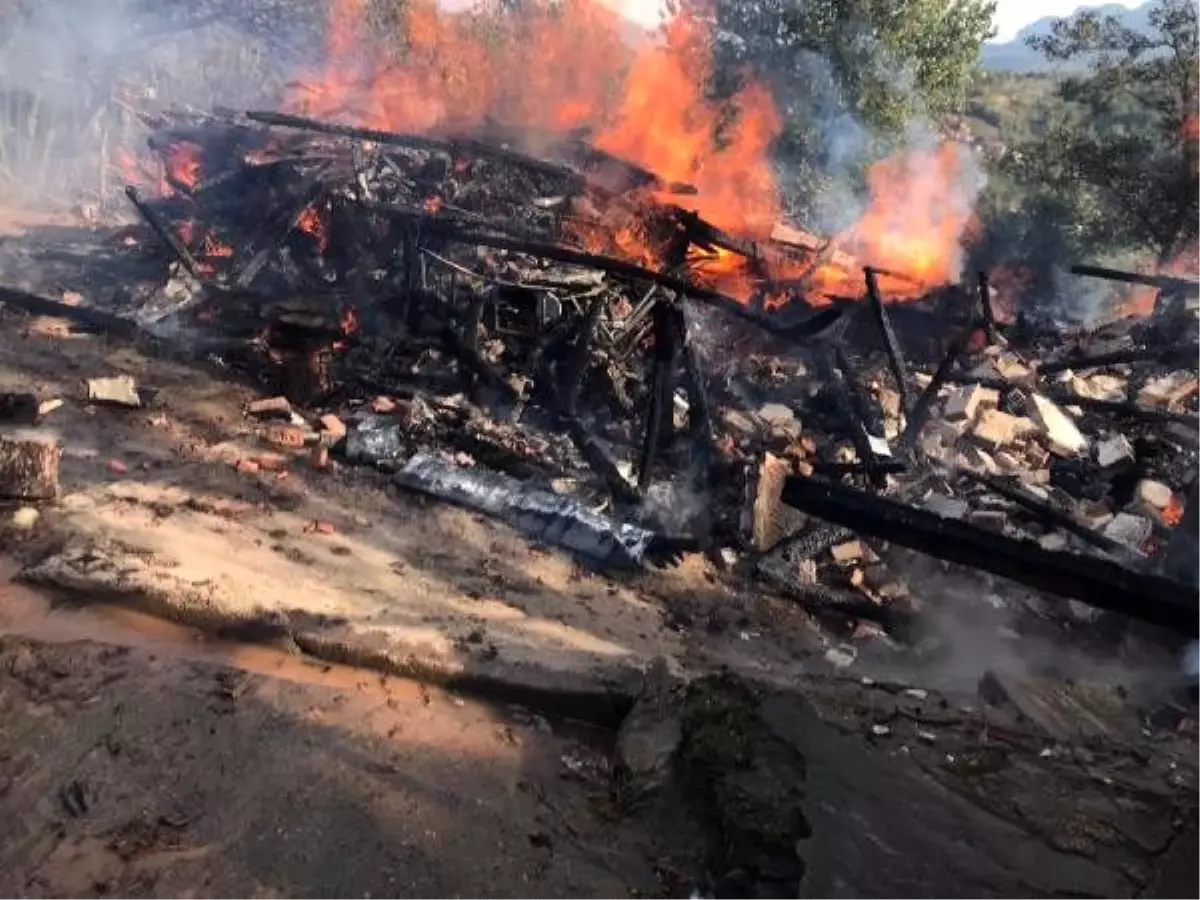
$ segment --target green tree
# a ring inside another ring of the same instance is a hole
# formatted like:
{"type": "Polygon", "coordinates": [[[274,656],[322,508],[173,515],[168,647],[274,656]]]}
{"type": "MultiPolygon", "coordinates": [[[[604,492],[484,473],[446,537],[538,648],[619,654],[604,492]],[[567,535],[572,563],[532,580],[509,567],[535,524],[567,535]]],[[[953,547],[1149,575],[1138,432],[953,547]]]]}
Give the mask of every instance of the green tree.
{"type": "Polygon", "coordinates": [[[808,69],[799,58],[810,53],[826,59],[845,103],[871,128],[898,128],[918,109],[936,113],[959,105],[978,61],[982,42],[991,34],[994,0],[808,0],[717,0],[717,27],[738,38],[731,62],[747,62],[781,82],[808,69]]]}
{"type": "Polygon", "coordinates": [[[726,90],[748,71],[770,83],[786,127],[776,148],[791,195],[801,198],[815,194],[814,187],[827,178],[839,181],[858,175],[867,162],[888,150],[918,113],[933,116],[962,106],[970,80],[977,68],[982,43],[990,34],[994,0],[692,0],[681,0],[715,17],[716,90],[726,90]]]}
{"type": "Polygon", "coordinates": [[[1056,23],[1050,35],[1029,41],[1051,61],[1087,61],[1087,71],[1065,77],[1058,87],[1059,113],[1036,140],[1017,151],[1021,177],[1034,180],[1069,207],[1079,245],[1086,249],[1151,250],[1162,265],[1196,242],[1198,221],[1197,140],[1197,0],[1158,0],[1148,17],[1149,29],[1143,32],[1123,25],[1117,18],[1088,12],[1056,23]]]}

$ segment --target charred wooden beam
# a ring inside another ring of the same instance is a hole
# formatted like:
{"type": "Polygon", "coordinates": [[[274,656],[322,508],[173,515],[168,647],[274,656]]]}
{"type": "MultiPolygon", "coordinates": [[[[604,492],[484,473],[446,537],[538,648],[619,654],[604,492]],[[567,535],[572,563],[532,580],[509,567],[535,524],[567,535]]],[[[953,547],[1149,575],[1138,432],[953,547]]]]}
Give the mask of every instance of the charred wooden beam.
{"type": "Polygon", "coordinates": [[[135,208],[156,234],[171,251],[180,263],[200,286],[206,282],[201,275],[197,261],[174,233],[142,199],[134,186],[126,186],[125,194],[135,208]]]}
{"type": "Polygon", "coordinates": [[[689,403],[689,424],[692,432],[699,442],[703,455],[702,464],[706,471],[710,470],[715,456],[715,436],[706,375],[698,352],[686,334],[686,322],[681,327],[683,334],[683,367],[688,380],[687,390],[689,403]]]}
{"type": "Polygon", "coordinates": [[[907,464],[901,460],[889,459],[876,460],[869,463],[855,462],[844,463],[836,462],[820,461],[813,463],[814,471],[826,476],[837,477],[848,475],[860,475],[877,476],[885,474],[899,474],[907,471],[907,464]]]}
{"type": "Polygon", "coordinates": [[[978,293],[981,318],[988,342],[993,345],[997,339],[997,331],[995,315],[991,300],[991,294],[988,274],[984,269],[978,272],[978,293]]]}
{"type": "Polygon", "coordinates": [[[1137,571],[1107,559],[1044,550],[1035,542],[1007,537],[972,525],[901,504],[892,500],[829,482],[791,475],[784,484],[783,501],[803,512],[929,555],[986,571],[1032,587],[1165,627],[1194,638],[1200,631],[1194,588],[1163,576],[1137,571]]]}
{"type": "Polygon", "coordinates": [[[680,195],[695,195],[699,190],[694,186],[686,183],[666,181],[655,173],[631,161],[618,157],[583,140],[572,140],[562,147],[573,163],[585,172],[594,173],[601,175],[615,170],[625,176],[628,191],[646,188],[659,192],[680,195]]]}
{"type": "Polygon", "coordinates": [[[580,323],[573,344],[565,381],[562,392],[563,397],[562,404],[568,416],[573,418],[577,415],[578,402],[587,370],[601,315],[606,302],[604,297],[598,296],[593,299],[584,318],[580,323]]]}
{"type": "Polygon", "coordinates": [[[248,288],[291,232],[298,227],[305,213],[319,200],[325,189],[321,176],[327,170],[327,166],[323,166],[312,177],[310,184],[302,193],[299,200],[283,219],[277,218],[264,226],[260,232],[249,243],[250,257],[232,281],[235,286],[243,289],[248,288]],[[254,249],[259,243],[264,244],[258,250],[254,249]]]}
{"type": "Polygon", "coordinates": [[[901,436],[900,443],[902,448],[907,451],[913,448],[922,429],[928,420],[934,404],[942,387],[946,382],[966,347],[972,332],[968,331],[967,335],[953,341],[935,372],[930,382],[917,400],[907,418],[905,429],[901,436]]]}
{"type": "Polygon", "coordinates": [[[1046,524],[1065,530],[1092,546],[1135,568],[1146,569],[1146,558],[1129,549],[1126,545],[1088,527],[1072,515],[1058,508],[1025,490],[1016,482],[965,469],[959,469],[959,475],[984,486],[995,493],[1017,504],[1046,524]]]}
{"type": "Polygon", "coordinates": [[[571,168],[468,137],[456,137],[441,139],[420,135],[351,126],[269,111],[252,111],[245,114],[246,118],[266,125],[286,127],[385,145],[444,152],[456,157],[469,154],[489,157],[569,181],[575,190],[583,189],[587,178],[571,168]]]}
{"type": "Polygon", "coordinates": [[[865,266],[864,271],[869,300],[873,316],[881,334],[891,370],[900,396],[900,404],[902,413],[907,416],[909,408],[907,383],[908,376],[904,358],[879,289],[875,270],[865,266]]]}
{"type": "Polygon", "coordinates": [[[62,318],[87,328],[121,336],[137,336],[140,332],[138,325],[128,319],[85,306],[72,305],[26,292],[0,286],[0,305],[24,311],[31,314],[62,318]]]}
{"type": "MultiPolygon", "coordinates": [[[[785,339],[798,340],[820,333],[842,316],[842,308],[824,307],[784,323],[756,314],[736,299],[707,288],[700,287],[671,274],[650,270],[630,262],[563,246],[479,231],[479,223],[461,224],[440,215],[421,217],[423,231],[460,243],[503,249],[606,272],[618,277],[655,284],[696,300],[719,305],[730,314],[749,321],[770,333],[785,339]]],[[[420,217],[411,211],[374,204],[361,204],[380,215],[406,222],[420,217]]]]}
{"type": "Polygon", "coordinates": [[[826,345],[817,355],[818,368],[823,380],[827,385],[839,414],[843,421],[861,464],[871,469],[870,477],[873,484],[878,488],[885,483],[883,474],[874,470],[875,454],[870,444],[865,426],[856,408],[844,374],[837,361],[835,351],[826,345]]]}
{"type": "Polygon", "coordinates": [[[638,472],[638,487],[645,490],[661,444],[665,440],[669,442],[674,432],[674,372],[681,336],[676,320],[678,310],[668,303],[658,303],[654,309],[654,337],[653,370],[649,400],[647,404],[642,446],[638,472]]]}
{"type": "Polygon", "coordinates": [[[1070,272],[1076,275],[1143,285],[1161,289],[1187,292],[1200,290],[1200,282],[1195,279],[1174,276],[1154,275],[1120,270],[1087,264],[1077,264],[1070,267],[1070,272]]]}
{"type": "Polygon", "coordinates": [[[1114,401],[1084,397],[1061,388],[1049,388],[1047,392],[1049,396],[1060,404],[1077,406],[1081,408],[1141,421],[1173,422],[1182,424],[1194,429],[1200,429],[1200,416],[1194,413],[1180,412],[1142,405],[1129,401],[1114,401]]]}
{"type": "Polygon", "coordinates": [[[1170,365],[1195,364],[1200,351],[1200,345],[1192,343],[1179,345],[1138,347],[1091,355],[1081,354],[1039,364],[1038,369],[1039,376],[1053,374],[1069,369],[1084,369],[1112,365],[1149,361],[1170,365]]]}
{"type": "Polygon", "coordinates": [[[594,436],[577,419],[567,418],[567,433],[572,442],[590,468],[599,475],[615,498],[621,502],[632,505],[640,503],[642,499],[641,492],[621,474],[616,464],[594,436]]]}

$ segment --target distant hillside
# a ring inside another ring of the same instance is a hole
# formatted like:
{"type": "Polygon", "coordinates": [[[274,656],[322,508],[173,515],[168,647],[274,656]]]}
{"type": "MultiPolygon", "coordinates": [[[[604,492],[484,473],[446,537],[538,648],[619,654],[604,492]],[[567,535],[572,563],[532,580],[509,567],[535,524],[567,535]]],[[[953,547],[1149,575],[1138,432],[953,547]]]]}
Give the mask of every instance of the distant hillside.
{"type": "MultiPolygon", "coordinates": [[[[985,70],[997,72],[1024,72],[1047,71],[1063,64],[1052,64],[1026,44],[1028,37],[1049,35],[1058,17],[1043,17],[1022,29],[1011,42],[985,44],[982,53],[982,65],[985,70]]],[[[1149,1],[1130,10],[1118,4],[1082,5],[1066,19],[1084,12],[1093,11],[1103,16],[1114,15],[1126,26],[1140,30],[1149,30],[1148,16],[1153,4],[1149,1]]],[[[1078,62],[1073,66],[1080,67],[1086,63],[1078,62]]]]}

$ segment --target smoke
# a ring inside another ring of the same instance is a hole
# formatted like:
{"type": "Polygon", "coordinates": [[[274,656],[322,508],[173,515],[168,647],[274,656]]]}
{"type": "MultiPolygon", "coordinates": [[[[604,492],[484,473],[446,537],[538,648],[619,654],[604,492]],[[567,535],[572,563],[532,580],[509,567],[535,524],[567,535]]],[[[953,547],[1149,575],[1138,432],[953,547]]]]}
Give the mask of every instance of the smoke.
{"type": "Polygon", "coordinates": [[[122,177],[117,165],[121,152],[134,157],[142,151],[147,132],[136,113],[177,106],[254,105],[273,100],[285,75],[287,44],[304,45],[302,2],[286,20],[268,15],[270,4],[201,12],[179,3],[153,4],[145,0],[110,0],[101,4],[78,0],[45,0],[13,7],[0,14],[0,187],[7,202],[42,208],[100,201],[122,177]]]}
{"type": "Polygon", "coordinates": [[[914,647],[897,654],[861,653],[858,660],[865,675],[919,683],[949,693],[972,694],[986,671],[1021,679],[1046,679],[1104,684],[1128,689],[1136,701],[1151,707],[1169,698],[1185,678],[1195,678],[1196,645],[1178,656],[1157,633],[1144,639],[1141,625],[1106,621],[1101,610],[1080,603],[1044,595],[1007,580],[970,569],[947,564],[918,553],[892,548],[888,555],[889,570],[920,589],[919,633],[913,636],[914,647]]]}

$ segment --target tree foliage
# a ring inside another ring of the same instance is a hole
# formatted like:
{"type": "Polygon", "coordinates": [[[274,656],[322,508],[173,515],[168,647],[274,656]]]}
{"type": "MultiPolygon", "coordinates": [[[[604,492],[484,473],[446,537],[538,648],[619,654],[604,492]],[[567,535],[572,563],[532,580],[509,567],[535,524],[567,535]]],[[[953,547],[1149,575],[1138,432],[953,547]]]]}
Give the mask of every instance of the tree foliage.
{"type": "Polygon", "coordinates": [[[786,89],[789,79],[807,74],[806,56],[825,58],[845,104],[873,128],[898,128],[916,108],[937,112],[959,103],[979,57],[982,42],[990,35],[995,2],[986,0],[717,0],[717,23],[722,32],[735,38],[725,44],[726,64],[751,64],[786,89]]]}
{"type": "MultiPolygon", "coordinates": [[[[935,115],[960,105],[978,64],[981,45],[990,33],[994,0],[681,0],[715,17],[717,90],[726,89],[749,71],[770,83],[786,127],[775,149],[784,170],[785,190],[802,205],[804,198],[816,195],[821,182],[843,184],[861,174],[864,165],[889,149],[917,113],[935,115]]],[[[792,213],[803,214],[795,204],[792,213]]]]}
{"type": "Polygon", "coordinates": [[[1070,207],[1082,246],[1112,249],[1147,247],[1164,263],[1196,240],[1198,219],[1197,144],[1197,0],[1159,0],[1149,15],[1150,32],[1143,33],[1124,26],[1114,17],[1087,12],[1056,24],[1049,36],[1031,39],[1029,43],[1053,61],[1087,59],[1088,71],[1063,78],[1057,92],[1063,103],[1040,137],[1018,152],[1023,177],[1035,180],[1070,207]]]}

